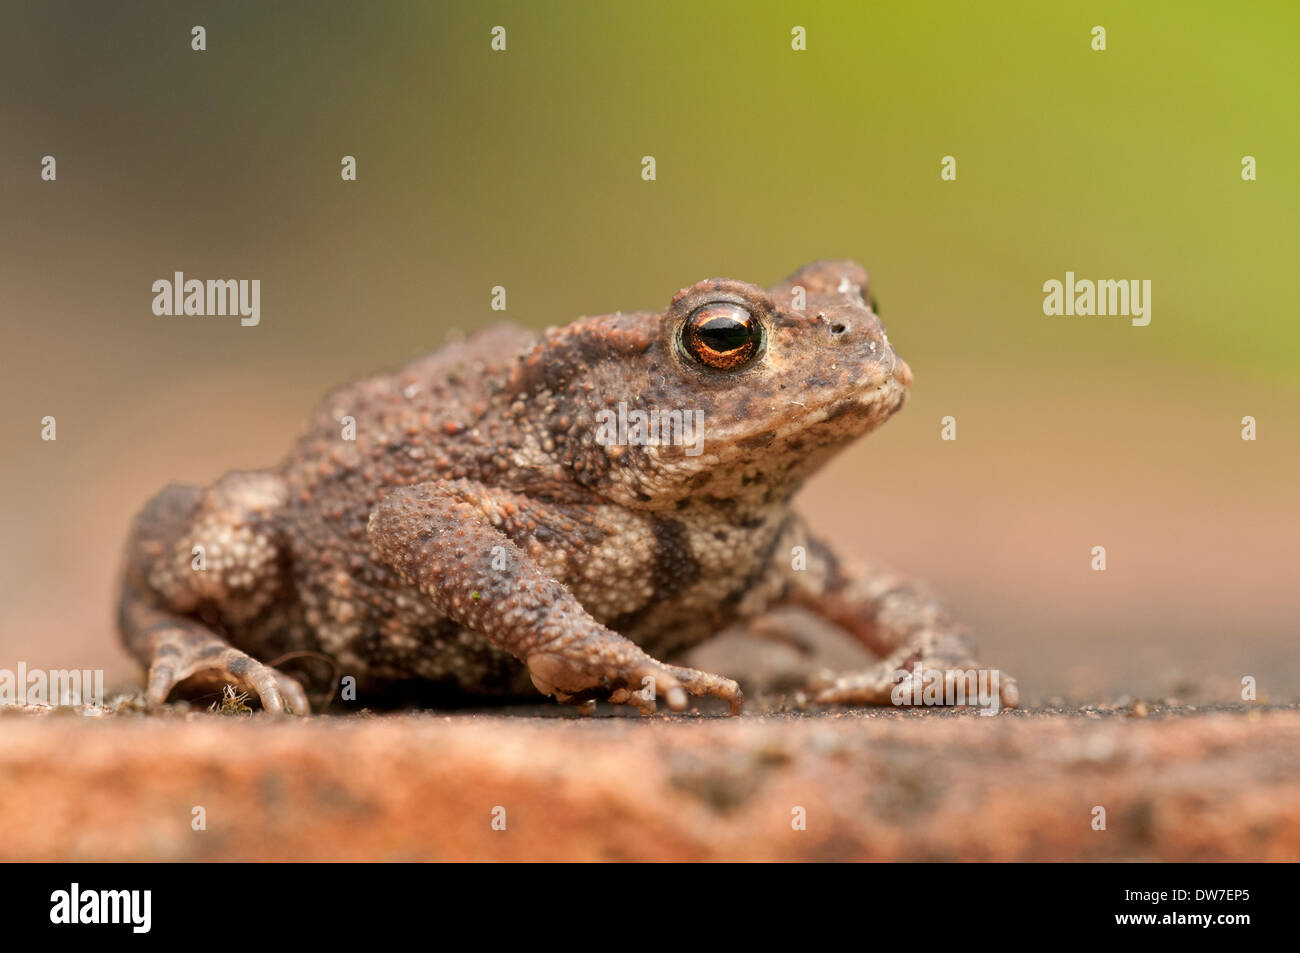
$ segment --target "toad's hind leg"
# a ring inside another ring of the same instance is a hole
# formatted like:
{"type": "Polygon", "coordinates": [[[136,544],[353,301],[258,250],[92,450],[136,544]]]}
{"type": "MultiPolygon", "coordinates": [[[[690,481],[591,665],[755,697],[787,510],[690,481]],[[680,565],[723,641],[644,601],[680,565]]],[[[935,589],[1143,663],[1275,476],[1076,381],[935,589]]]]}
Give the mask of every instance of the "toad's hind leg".
{"type": "Polygon", "coordinates": [[[827,545],[813,536],[797,519],[788,525],[786,538],[775,549],[779,554],[800,546],[807,561],[797,572],[781,558],[772,568],[777,594],[765,607],[795,606],[808,610],[837,625],[881,659],[863,671],[816,679],[809,685],[818,704],[898,705],[915,703],[919,690],[923,702],[943,704],[981,704],[990,709],[1019,707],[1020,697],[1016,680],[977,662],[964,627],[952,620],[942,607],[917,586],[890,573],[841,561],[827,545]]]}
{"type": "Polygon", "coordinates": [[[148,670],[147,699],[151,705],[161,704],[177,686],[186,683],[186,689],[217,689],[230,682],[257,696],[267,712],[309,713],[310,707],[300,683],[232,646],[209,619],[247,619],[263,611],[280,590],[275,574],[274,513],[283,497],[278,478],[266,473],[231,473],[208,490],[171,485],[149,503],[135,521],[128,547],[119,614],[119,628],[126,647],[148,670]]]}
{"type": "Polygon", "coordinates": [[[148,667],[146,698],[150,705],[161,705],[176,687],[183,683],[190,692],[218,691],[223,685],[234,684],[257,697],[266,712],[309,714],[310,707],[304,690],[296,680],[233,647],[220,635],[197,621],[165,612],[147,604],[136,593],[124,592],[120,620],[123,635],[138,659],[148,667]]]}

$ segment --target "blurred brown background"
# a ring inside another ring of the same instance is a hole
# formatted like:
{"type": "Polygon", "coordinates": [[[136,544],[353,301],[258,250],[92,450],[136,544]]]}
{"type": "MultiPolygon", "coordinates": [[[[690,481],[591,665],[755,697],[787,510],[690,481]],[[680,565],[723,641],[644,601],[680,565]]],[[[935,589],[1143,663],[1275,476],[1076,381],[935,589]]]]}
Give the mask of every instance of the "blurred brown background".
{"type": "Polygon", "coordinates": [[[945,1],[888,12],[832,5],[674,3],[638,8],[592,4],[309,3],[6,4],[0,11],[0,269],[4,364],[0,501],[0,667],[107,667],[110,680],[133,675],[113,630],[113,581],[128,519],[165,482],[209,482],[227,469],[265,466],[279,459],[315,401],[335,383],[397,363],[490,320],[489,288],[506,285],[511,319],[537,327],[607,310],[662,307],[677,288],[714,274],[770,283],[813,257],[855,257],[870,270],[892,340],[917,374],[909,409],[830,467],[802,494],[805,513],[842,548],[928,579],[978,631],[987,661],[1019,676],[1027,696],[1170,693],[1232,699],[1246,673],[1275,701],[1300,697],[1296,621],[1299,384],[1294,282],[1300,205],[1295,6],[1265,3],[1248,14],[1193,4],[1003,4],[996,13],[945,1]],[[1041,285],[1070,269],[1081,277],[1151,279],[1154,320],[1044,317],[1041,285]],[[193,278],[260,278],[262,321],[153,316],[151,283],[180,269],[193,278]],[[358,182],[340,181],[341,156],[357,156],[358,182]],[[491,53],[488,31],[506,25],[508,51],[491,53]],[[939,160],[957,156],[958,181],[940,182],[939,160]],[[1240,181],[1244,154],[1258,157],[1259,181],[1240,181]],[[1089,570],[1092,546],[1107,547],[1109,571],[1089,570]],[[1108,28],[1106,53],[1088,48],[1093,24],[1108,28]],[[790,51],[792,25],[808,28],[808,51],[790,51]],[[958,418],[958,441],[939,440],[942,416],[958,418]],[[40,180],[41,156],[57,157],[57,182],[40,180]],[[1259,440],[1240,440],[1242,416],[1258,419],[1259,440]],[[58,418],[58,441],[39,439],[44,415],[58,418]],[[190,50],[192,25],[206,26],[207,51],[190,50]],[[658,181],[639,178],[645,154],[658,159],[658,181]]]}

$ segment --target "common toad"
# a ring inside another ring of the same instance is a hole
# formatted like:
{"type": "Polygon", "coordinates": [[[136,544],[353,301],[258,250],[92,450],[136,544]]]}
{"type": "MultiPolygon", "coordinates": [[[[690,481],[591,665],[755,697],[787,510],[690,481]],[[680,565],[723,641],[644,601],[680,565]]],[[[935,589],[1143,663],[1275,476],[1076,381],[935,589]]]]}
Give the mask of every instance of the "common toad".
{"type": "MultiPolygon", "coordinates": [[[[148,669],[147,699],[161,704],[182,681],[191,687],[234,682],[257,696],[266,711],[309,711],[302,682],[270,666],[285,655],[324,655],[362,691],[414,680],[470,698],[539,691],[590,709],[597,698],[653,711],[656,697],[681,711],[691,695],[718,697],[739,712],[743,695],[734,680],[667,662],[728,626],[782,607],[801,606],[837,624],[882,659],[866,671],[823,682],[813,697],[821,703],[889,704],[899,670],[921,667],[951,672],[976,668],[961,628],[910,583],[844,562],[809,531],[790,504],[806,476],[902,407],[913,377],[875,314],[864,269],[850,261],[819,261],[766,290],[741,281],[711,278],[678,292],[664,312],[617,313],[584,319],[537,336],[512,326],[495,326],[387,374],[353,382],[326,397],[306,434],[277,469],[231,472],[207,488],[171,485],[136,518],[128,546],[119,621],[125,644],[148,669]]],[[[1015,681],[1003,678],[1001,702],[1016,705],[1015,681]]],[[[323,670],[308,687],[327,688],[332,676],[323,670]]]]}

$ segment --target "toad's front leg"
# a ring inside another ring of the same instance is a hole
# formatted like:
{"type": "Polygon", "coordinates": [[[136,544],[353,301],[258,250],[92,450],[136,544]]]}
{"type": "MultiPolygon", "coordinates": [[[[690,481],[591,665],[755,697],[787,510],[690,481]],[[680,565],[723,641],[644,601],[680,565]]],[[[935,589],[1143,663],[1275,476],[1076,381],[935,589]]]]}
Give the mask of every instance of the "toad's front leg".
{"type": "Polygon", "coordinates": [[[977,699],[981,676],[987,688],[997,693],[996,703],[1009,708],[1019,707],[1019,691],[1015,679],[977,664],[965,627],[954,622],[937,602],[928,597],[918,586],[888,572],[876,571],[840,560],[831,549],[796,523],[789,528],[788,546],[778,547],[777,552],[788,554],[792,546],[804,546],[807,567],[796,571],[784,562],[774,570],[784,577],[778,604],[801,606],[844,629],[882,659],[865,670],[815,680],[811,686],[815,702],[869,705],[914,704],[919,694],[925,704],[937,694],[941,700],[977,699]],[[918,670],[923,675],[919,687],[913,680],[918,670]]]}
{"type": "Polygon", "coordinates": [[[394,491],[372,512],[368,529],[372,544],[407,584],[419,589],[442,614],[523,660],[537,689],[562,701],[580,703],[599,697],[653,712],[657,695],[673,710],[685,709],[688,695],[709,695],[727,700],[734,715],[740,711],[743,697],[737,684],[730,679],[657,661],[627,639],[598,623],[560,582],[544,574],[514,540],[548,529],[545,504],[465,480],[422,484],[394,491]]]}

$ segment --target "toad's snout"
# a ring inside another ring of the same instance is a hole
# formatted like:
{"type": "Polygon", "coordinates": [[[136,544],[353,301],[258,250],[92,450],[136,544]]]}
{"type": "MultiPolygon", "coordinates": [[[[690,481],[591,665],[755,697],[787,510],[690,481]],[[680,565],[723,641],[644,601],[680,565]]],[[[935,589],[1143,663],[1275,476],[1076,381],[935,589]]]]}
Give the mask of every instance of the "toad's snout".
{"type": "Polygon", "coordinates": [[[913,379],[912,369],[891,345],[880,321],[873,313],[862,308],[843,308],[821,316],[827,331],[835,341],[837,347],[847,347],[860,350],[862,358],[872,367],[871,375],[879,381],[896,383],[904,390],[910,389],[913,379]]]}
{"type": "Polygon", "coordinates": [[[899,356],[892,346],[889,346],[890,354],[892,355],[894,363],[891,373],[892,378],[896,381],[905,389],[910,389],[913,381],[913,373],[908,363],[899,356]]]}

